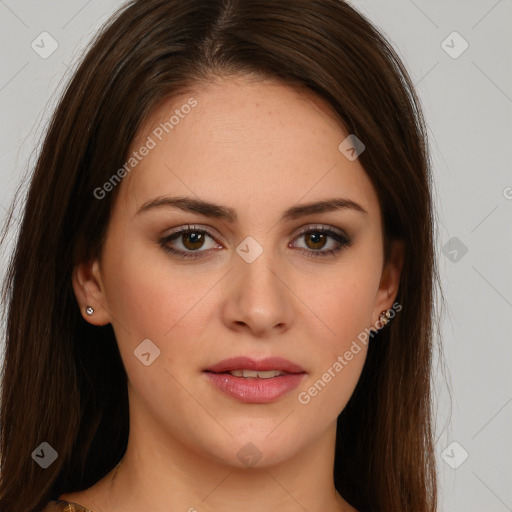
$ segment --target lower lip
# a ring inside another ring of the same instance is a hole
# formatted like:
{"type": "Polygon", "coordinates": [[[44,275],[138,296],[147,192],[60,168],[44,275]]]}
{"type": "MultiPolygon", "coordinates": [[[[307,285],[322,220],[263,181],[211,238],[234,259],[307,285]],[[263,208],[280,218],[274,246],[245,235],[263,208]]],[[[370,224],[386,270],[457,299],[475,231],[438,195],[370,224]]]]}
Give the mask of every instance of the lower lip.
{"type": "Polygon", "coordinates": [[[266,403],[274,401],[297,387],[306,374],[305,373],[293,374],[288,374],[281,376],[266,379],[237,377],[227,373],[221,373],[205,372],[210,381],[219,389],[228,395],[240,401],[247,403],[266,403]]]}

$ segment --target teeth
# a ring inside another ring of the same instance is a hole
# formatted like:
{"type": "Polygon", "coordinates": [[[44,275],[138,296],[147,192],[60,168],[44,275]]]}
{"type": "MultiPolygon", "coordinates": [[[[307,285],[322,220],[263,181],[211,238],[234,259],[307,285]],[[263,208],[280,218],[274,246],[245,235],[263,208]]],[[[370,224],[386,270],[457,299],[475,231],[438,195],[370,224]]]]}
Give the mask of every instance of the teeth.
{"type": "Polygon", "coordinates": [[[237,370],[227,372],[236,377],[253,378],[257,378],[266,379],[275,377],[286,374],[285,373],[277,370],[263,371],[256,371],[241,369],[237,370]]]}

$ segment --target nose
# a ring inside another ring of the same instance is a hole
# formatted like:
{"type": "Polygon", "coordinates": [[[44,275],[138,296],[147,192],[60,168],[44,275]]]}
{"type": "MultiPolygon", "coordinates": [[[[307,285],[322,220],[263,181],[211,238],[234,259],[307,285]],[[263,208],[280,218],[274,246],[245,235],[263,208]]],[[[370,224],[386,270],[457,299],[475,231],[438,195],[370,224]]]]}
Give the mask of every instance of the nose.
{"type": "Polygon", "coordinates": [[[258,258],[250,263],[236,255],[234,261],[234,267],[229,274],[226,299],[223,306],[223,321],[230,329],[242,332],[249,331],[255,336],[262,338],[268,338],[280,332],[284,332],[290,328],[293,316],[293,303],[294,299],[289,282],[290,276],[285,270],[283,265],[277,265],[276,259],[271,258],[270,251],[264,251],[258,258]]]}

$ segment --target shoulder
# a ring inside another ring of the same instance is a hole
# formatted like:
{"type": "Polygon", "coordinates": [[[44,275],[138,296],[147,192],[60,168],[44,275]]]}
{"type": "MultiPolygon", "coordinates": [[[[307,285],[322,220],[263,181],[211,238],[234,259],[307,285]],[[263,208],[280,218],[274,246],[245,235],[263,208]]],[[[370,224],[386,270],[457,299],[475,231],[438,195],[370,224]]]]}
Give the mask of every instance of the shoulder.
{"type": "Polygon", "coordinates": [[[63,500],[57,500],[55,501],[50,501],[42,511],[43,512],[94,512],[76,503],[63,500]]]}

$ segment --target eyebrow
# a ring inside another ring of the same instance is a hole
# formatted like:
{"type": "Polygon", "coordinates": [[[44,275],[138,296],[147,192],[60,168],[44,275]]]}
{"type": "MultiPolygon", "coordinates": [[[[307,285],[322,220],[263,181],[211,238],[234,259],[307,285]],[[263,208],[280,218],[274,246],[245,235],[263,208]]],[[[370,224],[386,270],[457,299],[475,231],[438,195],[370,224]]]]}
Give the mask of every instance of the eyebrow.
{"type": "MultiPolygon", "coordinates": [[[[159,196],[144,203],[138,210],[136,215],[161,207],[174,208],[188,212],[200,214],[205,216],[227,221],[233,223],[237,221],[238,217],[236,212],[233,208],[209,202],[204,200],[187,197],[181,197],[159,196]]],[[[288,220],[292,220],[313,214],[322,213],[340,210],[351,210],[367,215],[367,211],[360,205],[352,200],[340,198],[331,199],[294,206],[284,211],[280,221],[288,220]]]]}

